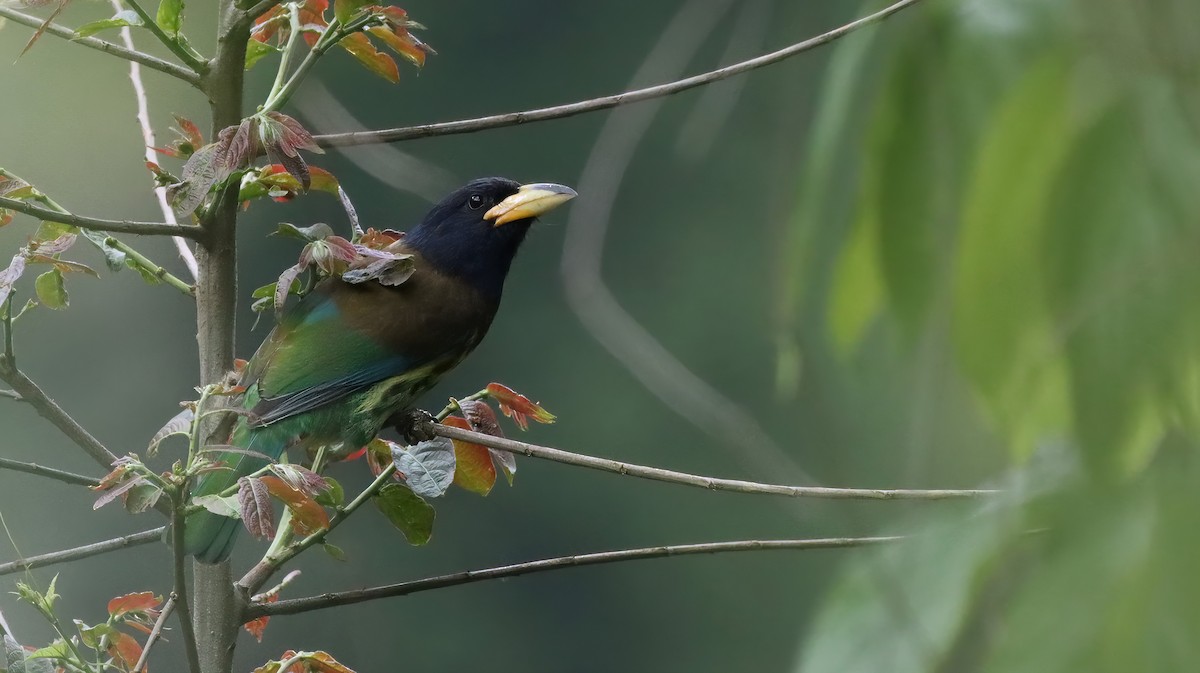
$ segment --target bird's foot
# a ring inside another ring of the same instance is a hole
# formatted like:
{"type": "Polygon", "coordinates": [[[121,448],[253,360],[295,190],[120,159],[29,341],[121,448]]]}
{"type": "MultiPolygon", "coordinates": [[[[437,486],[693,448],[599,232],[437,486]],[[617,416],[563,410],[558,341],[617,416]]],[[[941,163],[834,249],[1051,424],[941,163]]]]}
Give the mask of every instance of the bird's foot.
{"type": "Polygon", "coordinates": [[[424,410],[415,408],[406,410],[393,414],[384,424],[391,427],[399,434],[406,444],[411,445],[434,439],[436,436],[429,427],[437,422],[433,415],[424,410]]]}

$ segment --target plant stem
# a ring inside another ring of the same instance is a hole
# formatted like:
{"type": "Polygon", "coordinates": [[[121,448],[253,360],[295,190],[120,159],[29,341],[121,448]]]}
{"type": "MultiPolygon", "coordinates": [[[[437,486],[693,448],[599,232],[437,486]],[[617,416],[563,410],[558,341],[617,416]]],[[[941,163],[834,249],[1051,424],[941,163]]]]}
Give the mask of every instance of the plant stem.
{"type": "Polygon", "coordinates": [[[95,50],[129,61],[134,62],[184,81],[194,87],[199,86],[200,79],[197,74],[188,69],[145,53],[120,46],[95,37],[77,38],[73,29],[54,23],[46,24],[42,18],[22,13],[0,4],[0,17],[31,28],[38,29],[45,25],[46,33],[95,50]]]}
{"type": "Polygon", "coordinates": [[[58,564],[90,557],[135,546],[153,543],[160,540],[166,526],[103,541],[63,550],[37,555],[0,564],[0,576],[29,570],[35,568],[58,564]]]}
{"type": "Polygon", "coordinates": [[[276,76],[271,89],[262,108],[262,112],[273,110],[272,103],[281,92],[287,79],[287,72],[301,35],[301,26],[299,18],[299,8],[294,4],[288,4],[288,9],[290,30],[288,40],[282,53],[276,76]]]}
{"type": "MultiPolygon", "coordinates": [[[[303,79],[320,58],[332,47],[346,37],[377,21],[373,15],[366,14],[355,19],[343,27],[336,19],[332,21],[295,71],[279,91],[274,91],[262,108],[263,112],[277,111],[286,103],[299,87],[303,79]]],[[[293,35],[298,31],[293,28],[293,35]]]]}
{"type": "Polygon", "coordinates": [[[186,477],[172,495],[173,504],[171,525],[174,586],[178,616],[190,673],[201,673],[199,653],[194,626],[189,606],[186,570],[185,539],[185,517],[182,511],[186,500],[188,478],[186,477]]]}
{"type": "Polygon", "coordinates": [[[167,35],[157,23],[156,18],[151,16],[136,0],[124,0],[142,20],[144,25],[151,33],[192,70],[202,76],[208,71],[208,64],[204,59],[187,48],[178,38],[167,35]]]}
{"type": "Polygon", "coordinates": [[[195,298],[195,288],[190,284],[175,276],[140,253],[115,237],[110,236],[105,239],[106,244],[126,254],[128,260],[151,275],[188,296],[195,298]]]}
{"type": "Polygon", "coordinates": [[[343,508],[338,510],[331,519],[327,529],[314,533],[296,542],[282,550],[279,554],[265,557],[257,564],[238,582],[238,586],[246,596],[252,595],[285,563],[316,543],[324,541],[325,537],[381,489],[388,482],[395,471],[395,463],[389,463],[368,487],[343,508]]]}

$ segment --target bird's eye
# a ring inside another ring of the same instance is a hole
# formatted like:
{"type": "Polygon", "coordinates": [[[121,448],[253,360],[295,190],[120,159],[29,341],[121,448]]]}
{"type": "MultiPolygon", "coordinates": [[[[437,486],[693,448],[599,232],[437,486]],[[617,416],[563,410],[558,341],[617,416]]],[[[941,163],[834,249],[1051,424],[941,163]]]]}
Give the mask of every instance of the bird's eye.
{"type": "Polygon", "coordinates": [[[469,198],[468,202],[470,209],[477,210],[484,205],[484,200],[482,196],[478,194],[472,194],[469,198]]]}

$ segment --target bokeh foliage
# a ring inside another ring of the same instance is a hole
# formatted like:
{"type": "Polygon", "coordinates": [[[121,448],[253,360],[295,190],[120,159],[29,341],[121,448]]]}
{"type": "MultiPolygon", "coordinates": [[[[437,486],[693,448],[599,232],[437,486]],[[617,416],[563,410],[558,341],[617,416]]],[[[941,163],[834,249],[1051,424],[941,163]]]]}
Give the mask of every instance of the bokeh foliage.
{"type": "MultiPolygon", "coordinates": [[[[1186,670],[1195,662],[1196,602],[1194,511],[1200,389],[1196,248],[1200,232],[1200,43],[1195,38],[1200,6],[1182,0],[1078,2],[973,2],[937,2],[910,16],[901,32],[841,44],[825,84],[824,132],[834,131],[836,147],[808,160],[785,266],[796,269],[781,295],[782,344],[797,344],[802,302],[816,303],[822,327],[805,347],[834,352],[848,375],[884,341],[896,358],[910,358],[935,343],[985,432],[1008,451],[1010,497],[966,514],[909,521],[914,541],[861,559],[832,593],[797,663],[804,671],[1113,671],[1186,670]],[[826,194],[838,152],[856,176],[844,200],[826,194]],[[829,110],[849,100],[870,111],[857,117],[829,110]],[[815,231],[836,230],[836,242],[822,250],[815,231]],[[822,276],[819,254],[833,254],[822,276]]],[[[794,381],[796,357],[784,348],[779,379],[794,381]]]]}

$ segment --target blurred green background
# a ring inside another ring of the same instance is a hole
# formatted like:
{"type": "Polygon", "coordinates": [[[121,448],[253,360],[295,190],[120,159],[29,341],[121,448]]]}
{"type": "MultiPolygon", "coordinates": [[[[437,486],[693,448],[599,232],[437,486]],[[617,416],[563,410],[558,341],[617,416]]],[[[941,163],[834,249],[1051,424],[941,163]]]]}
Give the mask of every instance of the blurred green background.
{"type": "MultiPolygon", "coordinates": [[[[911,541],[872,551],[775,552],[635,562],[487,583],[274,620],[262,643],[240,642],[236,668],[245,671],[289,648],[325,649],[357,670],[634,671],[1174,671],[1194,669],[1200,645],[1196,442],[1200,428],[1200,329],[1194,256],[1200,232],[1200,6],[1186,0],[927,0],[879,27],[733,81],[611,113],[313,157],[342,180],[366,226],[407,228],[439,194],[472,177],[495,174],[575,185],[582,196],[535,230],[514,268],[500,315],[482,347],[426,398],[428,408],[497,379],[541,401],[560,418],[522,438],[571,450],[720,477],[878,487],[1001,487],[1006,493],[985,503],[819,503],[715,493],[522,460],[515,488],[500,487],[486,500],[457,490],[442,500],[432,543],[413,549],[373,510],[355,517],[334,535],[349,561],[307,554],[291,597],[561,554],[724,539],[906,533],[911,541]]],[[[333,52],[290,108],[316,132],[405,125],[569,102],[669,79],[779,47],[845,22],[869,8],[833,2],[558,3],[405,4],[440,54],[392,87],[333,52]]],[[[16,330],[19,365],[115,452],[140,451],[196,383],[194,314],[186,299],[126,272],[70,282],[70,310],[27,314],[16,330]]],[[[13,64],[30,31],[11,23],[0,30],[0,162],[80,214],[154,220],[125,64],[48,36],[13,64]]],[[[87,491],[0,471],[0,513],[24,555],[159,525],[153,514],[133,520],[114,507],[92,512],[87,491]]],[[[297,242],[264,236],[280,221],[348,226],[334,198],[318,193],[288,204],[254,203],[242,219],[238,353],[248,358],[268,326],[252,331],[248,294],[295,260],[297,242]]],[[[111,595],[168,588],[167,548],[155,545],[61,567],[62,614],[95,622],[111,595]]],[[[96,468],[28,409],[0,399],[0,455],[94,473],[96,468]]],[[[173,111],[207,124],[205,101],[184,86],[148,71],[151,111],[162,142],[173,111]]],[[[4,598],[0,607],[22,643],[51,639],[31,609],[4,598]]],[[[206,2],[189,5],[185,30],[203,51],[213,18],[206,2]]],[[[70,26],[110,15],[107,2],[74,2],[60,20],[70,26]]],[[[34,226],[23,217],[0,231],[0,251],[16,250],[34,226]]],[[[167,242],[148,239],[135,245],[183,274],[167,242]]],[[[272,74],[266,61],[250,74],[251,100],[266,93],[272,74]]],[[[347,487],[368,482],[361,462],[335,470],[347,487]]],[[[234,562],[244,568],[262,548],[245,539],[234,562]]],[[[55,570],[32,573],[44,586],[55,570]]]]}

